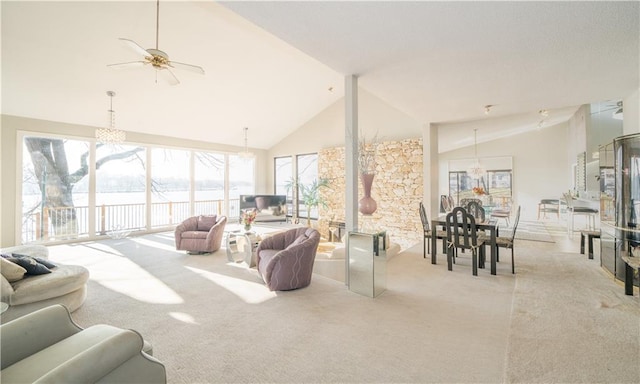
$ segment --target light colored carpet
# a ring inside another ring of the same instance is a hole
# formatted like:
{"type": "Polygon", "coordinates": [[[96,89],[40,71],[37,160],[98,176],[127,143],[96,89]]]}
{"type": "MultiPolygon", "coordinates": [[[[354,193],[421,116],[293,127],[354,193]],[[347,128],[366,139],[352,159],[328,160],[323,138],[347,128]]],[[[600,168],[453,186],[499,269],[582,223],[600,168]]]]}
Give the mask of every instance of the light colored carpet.
{"type": "MultiPolygon", "coordinates": [[[[530,221],[520,220],[520,221],[516,230],[516,239],[531,241],[547,242],[552,243],[555,241],[549,232],[544,222],[536,221],[530,221]]],[[[500,228],[500,236],[508,237],[511,235],[513,228],[511,227],[500,228]]]]}
{"type": "Polygon", "coordinates": [[[576,253],[561,253],[555,243],[516,241],[516,276],[510,273],[510,259],[504,255],[496,277],[483,270],[473,278],[468,255],[459,256],[452,272],[447,271],[445,257],[439,254],[437,266],[422,257],[421,243],[388,261],[387,291],[373,300],[350,292],[344,284],[315,274],[310,287],[290,292],[268,292],[255,270],[228,263],[223,249],[211,255],[196,256],[174,251],[172,234],[165,233],[125,239],[50,247],[52,260],[85,265],[92,271],[87,301],[72,317],[83,326],[104,323],[137,330],[154,345],[154,355],[166,365],[169,383],[404,383],[599,382],[634,383],[640,378],[640,303],[637,297],[625,296],[623,286],[609,278],[596,262],[576,253]]]}

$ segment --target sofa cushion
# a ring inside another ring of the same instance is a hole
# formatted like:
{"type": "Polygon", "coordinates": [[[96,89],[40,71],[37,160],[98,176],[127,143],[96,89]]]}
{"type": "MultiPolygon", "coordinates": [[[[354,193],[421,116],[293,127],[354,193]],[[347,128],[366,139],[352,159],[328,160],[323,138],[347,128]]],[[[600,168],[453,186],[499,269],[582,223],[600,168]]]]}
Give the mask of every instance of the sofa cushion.
{"type": "Polygon", "coordinates": [[[186,232],[182,232],[182,239],[206,239],[209,232],[205,231],[184,231],[186,232]]]}
{"type": "Polygon", "coordinates": [[[2,370],[2,380],[9,382],[51,382],[95,382],[122,364],[141,351],[143,344],[142,338],[134,331],[121,329],[108,325],[100,324],[89,327],[29,356],[2,370]]]}
{"type": "Polygon", "coordinates": [[[8,260],[3,257],[0,257],[0,271],[2,275],[7,281],[11,282],[15,282],[21,280],[24,276],[26,272],[26,269],[8,260]]]}
{"type": "Polygon", "coordinates": [[[32,258],[40,264],[41,264],[48,268],[48,269],[52,269],[56,267],[57,265],[50,261],[44,258],[27,255],[16,253],[12,253],[11,257],[18,258],[24,258],[22,257],[32,258]]]}
{"type": "Polygon", "coordinates": [[[209,216],[199,215],[198,218],[197,231],[206,231],[208,232],[216,223],[217,219],[217,215],[213,215],[209,216]]]}
{"type": "Polygon", "coordinates": [[[75,291],[85,286],[89,276],[89,272],[86,268],[76,265],[61,265],[49,274],[34,276],[29,276],[12,284],[14,292],[11,298],[11,305],[20,305],[44,300],[64,295],[75,291]]]}
{"type": "Polygon", "coordinates": [[[266,266],[270,261],[280,250],[268,249],[264,249],[260,251],[260,256],[259,260],[260,260],[258,268],[260,270],[266,270],[266,266]]]}
{"type": "Polygon", "coordinates": [[[51,273],[51,270],[44,265],[40,263],[35,259],[31,257],[27,256],[23,256],[19,257],[14,257],[6,259],[22,267],[26,270],[26,275],[38,275],[51,273]]]}

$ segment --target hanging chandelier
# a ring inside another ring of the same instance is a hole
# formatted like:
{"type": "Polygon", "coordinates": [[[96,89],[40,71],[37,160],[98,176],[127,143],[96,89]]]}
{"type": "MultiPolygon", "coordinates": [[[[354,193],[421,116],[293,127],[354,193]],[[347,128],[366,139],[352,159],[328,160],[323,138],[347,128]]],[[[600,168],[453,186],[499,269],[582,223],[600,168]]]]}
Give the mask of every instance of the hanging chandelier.
{"type": "Polygon", "coordinates": [[[474,179],[480,179],[486,175],[486,170],[484,166],[480,162],[477,153],[477,129],[474,129],[474,147],[475,159],[473,163],[467,168],[466,173],[474,179]]]}
{"type": "Polygon", "coordinates": [[[107,94],[110,98],[110,107],[108,111],[109,117],[108,127],[104,128],[97,128],[95,133],[97,141],[104,144],[119,144],[124,142],[126,138],[126,132],[115,128],[115,112],[113,109],[113,97],[115,96],[115,92],[111,91],[107,91],[107,94]]]}
{"type": "Polygon", "coordinates": [[[244,158],[249,158],[253,157],[253,153],[249,152],[248,147],[248,136],[247,138],[248,131],[248,127],[244,127],[244,150],[238,153],[239,157],[244,158]]]}

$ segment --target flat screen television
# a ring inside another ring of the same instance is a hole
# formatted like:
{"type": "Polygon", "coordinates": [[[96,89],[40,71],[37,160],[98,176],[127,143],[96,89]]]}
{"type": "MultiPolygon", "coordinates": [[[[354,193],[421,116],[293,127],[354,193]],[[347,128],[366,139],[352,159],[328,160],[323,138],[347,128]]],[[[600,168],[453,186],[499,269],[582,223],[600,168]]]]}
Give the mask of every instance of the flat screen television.
{"type": "Polygon", "coordinates": [[[240,200],[239,204],[240,214],[246,210],[251,209],[255,209],[257,213],[255,222],[263,222],[286,221],[286,195],[240,195],[240,200]]]}

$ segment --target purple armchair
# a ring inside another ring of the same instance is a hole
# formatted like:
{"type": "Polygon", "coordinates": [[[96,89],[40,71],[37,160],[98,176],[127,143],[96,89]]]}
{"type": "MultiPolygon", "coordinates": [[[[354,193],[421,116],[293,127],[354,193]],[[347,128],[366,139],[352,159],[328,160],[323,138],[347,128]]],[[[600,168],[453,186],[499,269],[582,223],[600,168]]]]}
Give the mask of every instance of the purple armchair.
{"type": "Polygon", "coordinates": [[[257,269],[270,291],[283,290],[292,290],[308,286],[311,281],[313,266],[321,234],[315,229],[302,227],[289,230],[285,232],[276,234],[263,240],[259,245],[256,251],[257,257],[257,269]]]}
{"type": "Polygon", "coordinates": [[[221,246],[225,226],[227,221],[227,217],[214,215],[210,216],[201,216],[190,217],[177,226],[175,230],[175,235],[176,249],[188,251],[190,253],[209,253],[217,251],[221,246]]]}

